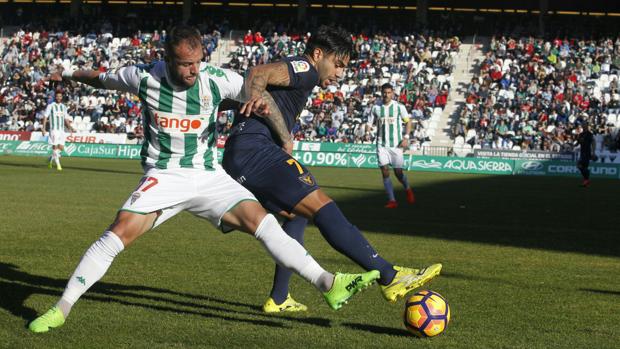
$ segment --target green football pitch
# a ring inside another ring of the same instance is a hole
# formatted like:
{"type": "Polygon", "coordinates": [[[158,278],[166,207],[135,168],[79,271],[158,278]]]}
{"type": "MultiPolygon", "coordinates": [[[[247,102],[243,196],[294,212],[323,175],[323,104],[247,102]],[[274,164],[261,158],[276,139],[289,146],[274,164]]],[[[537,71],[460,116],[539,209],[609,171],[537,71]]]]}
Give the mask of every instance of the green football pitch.
{"type": "MultiPolygon", "coordinates": [[[[64,171],[49,170],[43,158],[2,156],[0,166],[0,348],[114,348],[118,347],[147,348],[193,347],[240,348],[617,348],[620,341],[620,181],[595,180],[588,189],[579,188],[580,178],[491,176],[426,173],[408,173],[417,197],[416,205],[408,206],[396,180],[399,209],[384,210],[385,196],[378,170],[312,169],[325,191],[334,198],[352,223],[357,225],[385,258],[397,265],[419,266],[441,261],[443,274],[426,287],[443,295],[450,304],[453,318],[444,334],[430,339],[416,339],[402,327],[403,300],[393,305],[383,300],[377,286],[367,289],[339,311],[332,311],[313,287],[293,276],[291,295],[309,306],[308,313],[278,316],[262,314],[260,307],[269,293],[274,263],[251,236],[236,232],[224,235],[205,221],[184,212],[150,232],[118,256],[105,277],[80,299],[63,328],[35,336],[27,330],[27,322],[56,302],[83,252],[110,224],[117,210],[138,183],[141,173],[138,161],[63,158],[64,171]]],[[[315,258],[330,271],[360,271],[356,265],[329,247],[315,227],[307,228],[306,245],[315,258]]]]}

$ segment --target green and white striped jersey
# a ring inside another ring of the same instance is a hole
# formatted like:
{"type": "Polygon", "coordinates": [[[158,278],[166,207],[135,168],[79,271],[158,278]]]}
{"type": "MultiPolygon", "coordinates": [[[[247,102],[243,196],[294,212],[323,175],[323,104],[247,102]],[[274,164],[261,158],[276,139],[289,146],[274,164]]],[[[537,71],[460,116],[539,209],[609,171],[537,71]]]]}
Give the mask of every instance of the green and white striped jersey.
{"type": "Polygon", "coordinates": [[[46,109],[44,115],[48,118],[48,122],[50,126],[49,131],[64,131],[65,125],[65,119],[69,118],[68,109],[64,104],[54,102],[50,104],[49,103],[46,109]]]}
{"type": "Polygon", "coordinates": [[[372,109],[372,113],[376,121],[377,127],[377,145],[389,148],[398,147],[403,139],[403,123],[409,122],[409,115],[404,105],[396,101],[392,101],[386,105],[375,105],[372,109]]]}
{"type": "Polygon", "coordinates": [[[141,152],[142,164],[145,169],[155,167],[160,169],[181,168],[191,168],[213,170],[217,165],[216,139],[217,141],[216,121],[219,103],[226,98],[243,101],[243,77],[233,71],[217,68],[203,62],[200,66],[200,72],[195,84],[190,88],[181,88],[173,86],[168,74],[165,62],[161,61],[146,65],[140,65],[124,67],[112,72],[101,74],[100,79],[106,88],[137,94],[143,105],[142,109],[145,139],[141,152]]]}

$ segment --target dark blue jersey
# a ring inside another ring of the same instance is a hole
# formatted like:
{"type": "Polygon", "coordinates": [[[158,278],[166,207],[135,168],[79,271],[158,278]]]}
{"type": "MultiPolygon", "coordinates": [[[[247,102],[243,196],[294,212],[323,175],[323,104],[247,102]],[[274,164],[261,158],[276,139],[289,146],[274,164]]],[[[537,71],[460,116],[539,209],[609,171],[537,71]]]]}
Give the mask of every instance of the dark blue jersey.
{"type": "Polygon", "coordinates": [[[593,135],[589,130],[585,130],[579,134],[577,138],[577,141],[581,147],[580,148],[580,157],[583,159],[588,158],[586,159],[590,159],[592,154],[592,144],[594,141],[593,135]]]}
{"type": "MultiPolygon", "coordinates": [[[[283,58],[280,62],[285,62],[288,67],[290,82],[289,86],[283,87],[274,87],[268,86],[267,90],[271,95],[285,119],[287,127],[290,132],[294,126],[297,118],[305,106],[313,88],[319,84],[319,76],[317,71],[310,63],[306,57],[299,56],[283,58]]],[[[229,139],[237,144],[242,143],[245,145],[265,142],[265,141],[277,143],[278,137],[274,135],[265,120],[258,116],[245,117],[241,115],[237,115],[229,139]]]]}
{"type": "MultiPolygon", "coordinates": [[[[222,165],[228,174],[253,193],[266,208],[275,212],[285,210],[289,212],[305,197],[310,193],[319,188],[312,174],[302,165],[285,152],[276,141],[278,137],[273,134],[263,118],[256,116],[246,117],[237,115],[231,134],[227,140],[222,165]]],[[[288,67],[290,82],[288,87],[270,87],[268,90],[284,117],[289,131],[294,127],[296,119],[305,106],[313,88],[319,83],[318,73],[305,57],[290,57],[282,60],[288,67]]]]}

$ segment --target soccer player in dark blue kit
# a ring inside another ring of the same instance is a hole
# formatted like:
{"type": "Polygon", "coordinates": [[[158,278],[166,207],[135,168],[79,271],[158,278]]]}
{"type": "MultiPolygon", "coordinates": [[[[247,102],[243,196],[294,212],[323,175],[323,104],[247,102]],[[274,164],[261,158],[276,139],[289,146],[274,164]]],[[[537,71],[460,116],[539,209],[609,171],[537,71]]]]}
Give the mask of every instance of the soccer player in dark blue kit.
{"type": "MultiPolygon", "coordinates": [[[[441,269],[441,264],[434,264],[426,268],[418,269],[395,266],[381,257],[364,237],[358,229],[347,220],[334,201],[320,189],[314,177],[307,168],[291,156],[292,147],[291,130],[315,86],[325,88],[341,79],[352,54],[352,43],[350,34],[339,28],[323,26],[309,38],[304,55],[285,58],[278,62],[257,66],[250,70],[245,83],[247,100],[236,119],[225,147],[223,167],[230,175],[254,194],[265,208],[288,218],[283,227],[288,234],[303,244],[303,233],[308,219],[312,219],[328,243],[335,249],[348,257],[366,270],[379,270],[381,275],[379,281],[384,298],[392,302],[437,276],[441,269]]],[[[267,312],[294,311],[307,310],[306,306],[295,301],[287,291],[291,272],[277,265],[270,297],[262,308],[267,312]]]]}
{"type": "Polygon", "coordinates": [[[595,148],[595,144],[592,132],[590,132],[588,124],[584,122],[583,124],[578,126],[579,133],[577,137],[577,142],[580,146],[580,155],[579,159],[577,163],[577,167],[581,173],[583,178],[582,187],[588,187],[590,184],[590,177],[589,162],[592,160],[596,161],[595,148]]]}

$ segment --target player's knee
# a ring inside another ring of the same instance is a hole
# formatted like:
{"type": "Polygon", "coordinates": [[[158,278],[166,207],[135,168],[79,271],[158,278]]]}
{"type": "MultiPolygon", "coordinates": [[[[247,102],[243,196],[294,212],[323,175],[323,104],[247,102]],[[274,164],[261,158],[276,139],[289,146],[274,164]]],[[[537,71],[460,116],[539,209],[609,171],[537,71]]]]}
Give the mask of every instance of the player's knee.
{"type": "Polygon", "coordinates": [[[319,188],[307,195],[293,208],[293,212],[303,217],[308,218],[312,218],[320,210],[326,205],[333,201],[332,199],[319,188]]]}
{"type": "Polygon", "coordinates": [[[126,247],[151,228],[158,214],[159,213],[153,213],[145,215],[124,211],[120,211],[117,216],[114,222],[108,229],[118,236],[125,246],[126,247]]]}
{"type": "Polygon", "coordinates": [[[267,214],[264,208],[256,201],[243,201],[231,210],[226,213],[222,218],[225,224],[234,228],[238,229],[247,233],[254,234],[267,214]]]}

